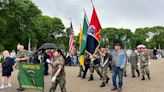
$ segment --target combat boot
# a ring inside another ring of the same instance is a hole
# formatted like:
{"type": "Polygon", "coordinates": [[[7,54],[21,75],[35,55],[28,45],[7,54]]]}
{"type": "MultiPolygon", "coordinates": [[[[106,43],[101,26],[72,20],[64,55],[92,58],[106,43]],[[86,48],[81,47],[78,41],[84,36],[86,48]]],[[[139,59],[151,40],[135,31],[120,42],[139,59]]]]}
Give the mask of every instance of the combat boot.
{"type": "Polygon", "coordinates": [[[86,74],[85,72],[82,76],[83,80],[84,78],[85,80],[86,74]]]}
{"type": "Polygon", "coordinates": [[[93,79],[93,75],[91,73],[89,80],[87,81],[92,81],[93,79]]]}
{"type": "Polygon", "coordinates": [[[80,75],[76,76],[79,77],[83,77],[80,75]]]}
{"type": "Polygon", "coordinates": [[[133,75],[131,77],[133,78],[137,76],[133,75]]]}
{"type": "Polygon", "coordinates": [[[105,87],[106,86],[104,82],[101,82],[103,83],[99,86],[101,87],[105,87]]]}
{"type": "Polygon", "coordinates": [[[140,73],[138,69],[136,71],[138,75],[139,78],[140,74],[140,73]]]}
{"type": "Polygon", "coordinates": [[[143,75],[141,80],[145,80],[145,77],[143,75]]]}
{"type": "Polygon", "coordinates": [[[124,73],[124,77],[127,77],[127,75],[125,71],[124,73]]]}
{"type": "Polygon", "coordinates": [[[148,74],[147,76],[150,81],[150,75],[148,74]]]}

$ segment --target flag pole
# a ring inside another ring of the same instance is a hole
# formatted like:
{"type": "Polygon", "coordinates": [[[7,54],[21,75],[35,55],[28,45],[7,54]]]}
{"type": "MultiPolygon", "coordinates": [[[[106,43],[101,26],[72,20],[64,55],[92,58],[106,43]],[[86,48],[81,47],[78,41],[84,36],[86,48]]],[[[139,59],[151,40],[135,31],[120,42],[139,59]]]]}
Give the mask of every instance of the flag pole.
{"type": "Polygon", "coordinates": [[[91,0],[91,3],[94,8],[94,6],[93,1],[91,0]]]}
{"type": "Polygon", "coordinates": [[[89,23],[86,12],[84,8],[83,7],[84,17],[86,17],[87,23],[89,23]]]}

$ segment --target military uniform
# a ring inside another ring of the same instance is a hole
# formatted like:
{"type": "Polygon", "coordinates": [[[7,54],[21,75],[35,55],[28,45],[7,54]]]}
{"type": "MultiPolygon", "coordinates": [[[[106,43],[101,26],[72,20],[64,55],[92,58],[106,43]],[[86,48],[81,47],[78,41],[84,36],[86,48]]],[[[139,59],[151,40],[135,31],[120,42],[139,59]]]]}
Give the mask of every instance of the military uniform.
{"type": "MultiPolygon", "coordinates": [[[[27,58],[27,60],[18,62],[16,62],[17,67],[19,67],[19,64],[22,63],[28,63],[29,60],[27,51],[25,50],[21,51],[18,51],[16,57],[17,58],[27,58]]],[[[20,79],[20,72],[19,70],[18,76],[18,80],[20,88],[21,88],[21,84],[22,86],[20,79]]]]}
{"type": "Polygon", "coordinates": [[[140,75],[140,73],[139,72],[137,62],[138,64],[138,59],[137,55],[133,50],[131,54],[130,53],[129,61],[131,65],[131,71],[132,77],[135,77],[135,70],[138,74],[139,77],[140,75]]]}
{"type": "Polygon", "coordinates": [[[52,84],[50,88],[49,92],[55,92],[55,90],[56,90],[58,83],[61,89],[61,92],[66,92],[66,86],[65,88],[66,82],[65,76],[64,65],[64,60],[62,56],[59,56],[57,60],[56,58],[56,61],[51,63],[52,67],[52,77],[53,77],[59,68],[59,66],[62,66],[62,68],[59,74],[56,78],[55,82],[52,82],[52,84]]]}
{"type": "Polygon", "coordinates": [[[92,80],[93,80],[93,74],[95,69],[97,73],[100,77],[101,80],[102,76],[100,72],[100,66],[99,68],[100,64],[100,60],[98,59],[100,59],[98,55],[99,54],[95,55],[92,57],[91,56],[90,69],[90,77],[89,81],[92,80]]]}
{"type": "Polygon", "coordinates": [[[102,56],[101,54],[101,59],[100,63],[101,71],[102,79],[102,83],[100,87],[104,87],[107,82],[108,84],[109,78],[107,75],[108,67],[110,62],[109,61],[109,57],[107,53],[106,52],[105,56],[102,56]]]}
{"type": "Polygon", "coordinates": [[[87,72],[90,67],[90,64],[89,66],[91,59],[90,61],[89,55],[85,54],[87,55],[84,55],[85,60],[84,61],[85,68],[84,71],[82,78],[85,79],[87,72]]]}
{"type": "Polygon", "coordinates": [[[140,57],[140,68],[142,75],[142,80],[145,80],[145,76],[144,78],[145,74],[146,74],[150,80],[150,72],[148,66],[148,55],[143,52],[141,52],[140,55],[139,59],[140,57]]]}

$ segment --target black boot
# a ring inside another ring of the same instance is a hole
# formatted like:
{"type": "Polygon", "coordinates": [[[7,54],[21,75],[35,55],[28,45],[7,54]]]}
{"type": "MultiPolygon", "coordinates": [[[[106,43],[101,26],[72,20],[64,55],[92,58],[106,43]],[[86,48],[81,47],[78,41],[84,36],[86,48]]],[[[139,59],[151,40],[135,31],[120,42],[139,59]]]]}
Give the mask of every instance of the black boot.
{"type": "Polygon", "coordinates": [[[148,74],[147,76],[150,81],[150,75],[148,74]]]}
{"type": "Polygon", "coordinates": [[[105,83],[103,81],[102,84],[101,83],[100,87],[105,87],[105,83]]]}
{"type": "Polygon", "coordinates": [[[24,88],[18,88],[17,91],[19,92],[20,91],[24,91],[24,88]]]}
{"type": "Polygon", "coordinates": [[[145,77],[143,75],[141,80],[145,80],[145,77]]]}
{"type": "Polygon", "coordinates": [[[76,76],[79,77],[81,77],[81,75],[76,76]]]}
{"type": "Polygon", "coordinates": [[[106,83],[108,83],[110,79],[111,78],[107,77],[106,83]]]}
{"type": "Polygon", "coordinates": [[[132,75],[133,78],[137,76],[133,75],[132,75]]]}
{"type": "Polygon", "coordinates": [[[138,69],[136,71],[138,75],[139,78],[140,74],[140,73],[138,69]]]}
{"type": "Polygon", "coordinates": [[[124,73],[124,77],[127,77],[127,75],[125,71],[124,73]]]}
{"type": "Polygon", "coordinates": [[[93,75],[91,73],[89,80],[87,81],[92,81],[93,79],[93,75]]]}
{"type": "Polygon", "coordinates": [[[86,75],[86,73],[83,73],[82,78],[85,79],[86,75]]]}

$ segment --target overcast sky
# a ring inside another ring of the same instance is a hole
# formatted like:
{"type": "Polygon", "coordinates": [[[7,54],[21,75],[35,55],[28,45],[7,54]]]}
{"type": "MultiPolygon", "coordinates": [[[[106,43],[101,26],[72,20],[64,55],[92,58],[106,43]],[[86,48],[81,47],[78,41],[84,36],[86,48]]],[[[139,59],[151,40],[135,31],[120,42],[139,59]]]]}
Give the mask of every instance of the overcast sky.
{"type": "MultiPolygon", "coordinates": [[[[132,30],[132,31],[136,30],[134,29],[139,27],[154,26],[158,26],[156,25],[164,26],[164,0],[93,0],[94,5],[102,27],[104,28],[107,27],[126,28],[128,28],[132,30]]],[[[61,18],[63,23],[64,23],[65,27],[69,27],[70,25],[70,17],[72,20],[75,33],[75,34],[79,34],[80,24],[82,25],[83,21],[83,14],[84,16],[83,8],[84,8],[87,14],[89,20],[90,20],[92,12],[92,5],[90,1],[91,0],[32,0],[38,7],[43,13],[43,15],[47,15],[53,17],[57,17],[61,18]]]]}

